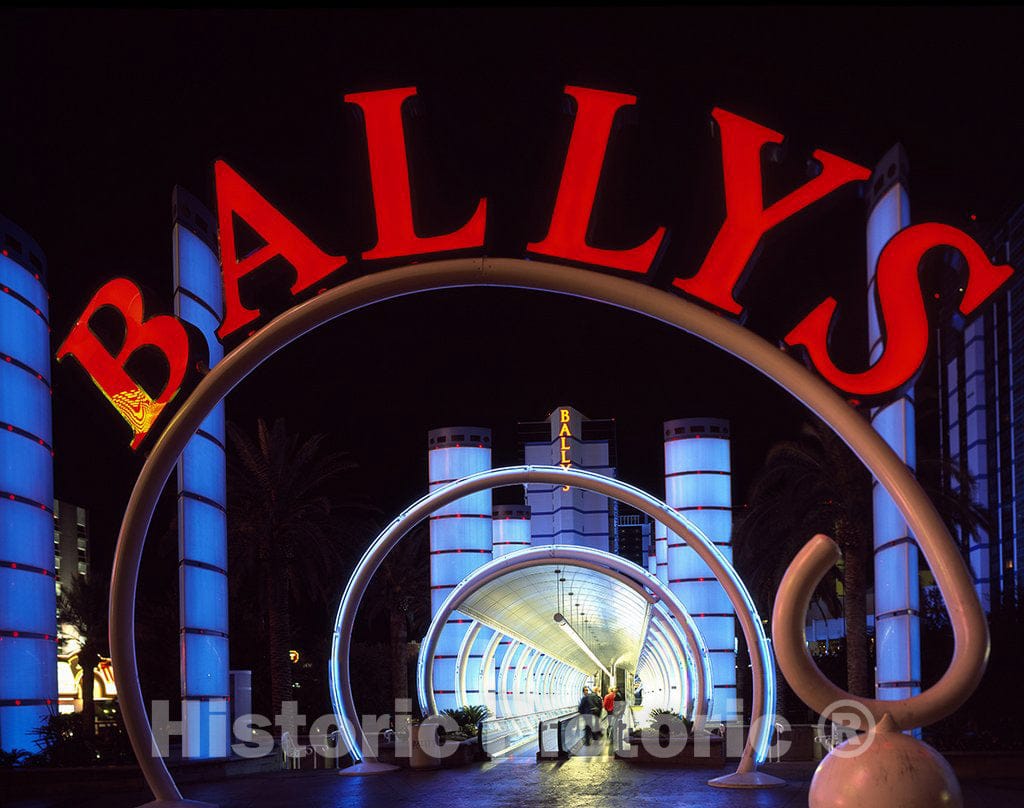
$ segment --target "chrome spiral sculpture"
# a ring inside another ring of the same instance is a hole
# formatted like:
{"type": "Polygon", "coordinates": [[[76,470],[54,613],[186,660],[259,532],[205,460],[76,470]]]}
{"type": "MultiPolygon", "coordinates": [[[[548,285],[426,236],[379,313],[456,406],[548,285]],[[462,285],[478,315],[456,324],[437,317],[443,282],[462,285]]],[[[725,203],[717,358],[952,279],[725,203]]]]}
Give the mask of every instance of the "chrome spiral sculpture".
{"type": "Polygon", "coordinates": [[[152,752],[153,735],[138,676],[135,636],[135,597],[145,537],[160,494],[186,444],[212,409],[253,370],[279,350],[324,323],[358,309],[401,296],[462,286],[497,286],[539,290],[601,302],[656,319],[717,346],[763,373],[817,414],[846,442],[892,498],[916,537],[948,606],[955,639],[954,656],[943,678],[922,694],[899,702],[859,699],[832,685],[816,668],[805,647],[804,620],[811,595],[822,575],[839,557],[835,544],[823,535],[812,539],[790,566],[779,592],[774,611],[775,650],[782,672],[802,701],[827,716],[836,714],[836,702],[855,703],[878,724],[861,741],[850,739],[848,746],[885,734],[885,740],[857,757],[844,757],[843,745],[832,752],[819,768],[811,787],[812,808],[901,806],[907,808],[962,805],[953,773],[934,750],[898,731],[928,725],[952,713],[970,696],[984,672],[989,648],[988,627],[962,558],[933,506],[903,462],[860,414],[819,378],[771,343],[733,322],[667,291],[602,273],[539,262],[497,258],[465,258],[410,266],[353,279],[285,312],[231,352],[205,376],[164,429],[145,462],[124,514],[114,561],[110,603],[110,642],[116,681],[127,733],[156,806],[196,805],[183,798],[163,759],[152,752]],[[882,773],[900,771],[897,785],[883,783],[882,773]]]}

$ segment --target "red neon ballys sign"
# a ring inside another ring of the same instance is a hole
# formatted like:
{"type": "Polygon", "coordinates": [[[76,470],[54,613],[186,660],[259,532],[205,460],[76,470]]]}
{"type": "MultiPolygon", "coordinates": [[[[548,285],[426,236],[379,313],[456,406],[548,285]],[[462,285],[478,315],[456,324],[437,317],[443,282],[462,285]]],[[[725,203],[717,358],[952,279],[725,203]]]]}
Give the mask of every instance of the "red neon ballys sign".
{"type": "MultiPolygon", "coordinates": [[[[884,248],[878,260],[876,305],[886,336],[884,351],[869,368],[852,374],[839,369],[831,359],[828,336],[838,303],[831,297],[821,303],[787,334],[785,344],[803,349],[809,364],[838,390],[856,397],[882,397],[896,392],[912,380],[925,360],[930,333],[917,269],[924,254],[937,246],[959,250],[968,267],[960,313],[970,315],[1012,275],[1010,266],[993,264],[974,240],[961,230],[942,224],[918,224],[899,231],[884,248]]],[[[161,315],[144,319],[141,291],[130,280],[114,279],[96,293],[58,350],[57,359],[74,356],[133,430],[132,448],[139,447],[163,410],[182,391],[187,369],[197,362],[188,331],[176,317],[161,315]],[[150,397],[124,368],[130,355],[144,345],[163,352],[172,372],[161,394],[150,397]],[[106,306],[118,312],[125,323],[126,340],[116,355],[109,352],[92,331],[90,318],[106,306]]],[[[822,150],[812,152],[821,173],[766,207],[763,196],[762,151],[766,145],[782,143],[784,135],[724,110],[715,108],[712,114],[720,130],[726,217],[700,267],[692,277],[675,279],[672,285],[689,296],[734,316],[743,313],[735,294],[760,242],[769,231],[845,185],[869,179],[870,170],[822,150]]],[[[636,102],[635,96],[571,86],[565,89],[576,105],[575,120],[546,236],[525,246],[530,254],[644,275],[651,270],[665,241],[666,229],[659,226],[642,244],[626,249],[606,249],[589,242],[587,236],[615,114],[636,102]]],[[[256,320],[260,312],[243,306],[238,288],[242,279],[280,256],[297,272],[290,293],[300,294],[347,264],[345,257],[325,253],[226,162],[214,164],[225,309],[218,336],[225,339],[256,320]],[[266,243],[249,255],[238,255],[232,219],[237,215],[266,243]]],[[[481,198],[468,221],[452,233],[418,236],[413,218],[402,105],[417,94],[414,87],[347,95],[345,101],[360,108],[365,126],[377,237],[375,245],[360,257],[369,261],[483,248],[488,204],[481,198]]]]}

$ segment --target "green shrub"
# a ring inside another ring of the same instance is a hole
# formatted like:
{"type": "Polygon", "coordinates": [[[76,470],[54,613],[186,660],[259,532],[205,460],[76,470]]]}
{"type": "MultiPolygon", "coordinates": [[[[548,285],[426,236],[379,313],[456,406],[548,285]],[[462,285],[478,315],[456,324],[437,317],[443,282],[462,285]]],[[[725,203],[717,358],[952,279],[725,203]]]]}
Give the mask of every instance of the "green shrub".
{"type": "Polygon", "coordinates": [[[444,710],[442,714],[450,718],[460,727],[462,732],[467,732],[472,735],[476,733],[476,728],[479,722],[487,718],[489,714],[489,709],[483,705],[471,705],[460,708],[444,710]]]}
{"type": "Polygon", "coordinates": [[[655,729],[663,726],[663,722],[671,724],[676,722],[680,723],[685,727],[687,734],[692,734],[693,728],[693,724],[691,720],[676,712],[665,708],[656,708],[651,711],[649,724],[650,728],[655,729]]]}

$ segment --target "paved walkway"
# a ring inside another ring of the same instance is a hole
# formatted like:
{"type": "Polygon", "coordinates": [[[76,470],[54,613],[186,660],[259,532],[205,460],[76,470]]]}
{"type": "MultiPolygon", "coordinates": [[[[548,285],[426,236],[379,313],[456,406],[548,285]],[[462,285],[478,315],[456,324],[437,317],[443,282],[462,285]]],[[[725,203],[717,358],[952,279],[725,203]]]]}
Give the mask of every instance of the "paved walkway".
{"type": "MultiPolygon", "coordinates": [[[[537,762],[530,754],[518,754],[483,765],[436,771],[402,771],[362,778],[339,777],[334,771],[284,771],[184,786],[184,796],[230,808],[296,807],[335,808],[461,808],[540,806],[562,808],[726,808],[804,808],[813,766],[801,763],[771,764],[764,769],[789,781],[784,788],[761,791],[720,790],[706,786],[707,778],[730,771],[669,769],[630,765],[593,752],[564,761],[537,762]]],[[[1024,780],[965,784],[965,808],[1024,808],[1024,780]]],[[[93,799],[32,800],[14,803],[11,808],[127,808],[149,801],[148,793],[120,793],[93,799]]]]}

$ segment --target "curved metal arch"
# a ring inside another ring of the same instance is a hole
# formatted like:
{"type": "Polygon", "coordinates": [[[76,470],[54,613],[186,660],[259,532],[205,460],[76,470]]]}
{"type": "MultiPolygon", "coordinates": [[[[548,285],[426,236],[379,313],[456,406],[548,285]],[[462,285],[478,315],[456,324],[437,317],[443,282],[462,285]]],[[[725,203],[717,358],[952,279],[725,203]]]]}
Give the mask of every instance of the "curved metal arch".
{"type": "MultiPolygon", "coordinates": [[[[511,644],[505,649],[501,665],[498,672],[496,685],[498,704],[501,708],[498,714],[501,718],[514,714],[509,691],[509,673],[513,661],[526,645],[519,640],[511,637],[511,644]]],[[[423,653],[421,644],[421,654],[417,668],[417,681],[421,678],[421,668],[424,664],[425,658],[430,660],[427,667],[432,669],[433,653],[428,658],[423,653]]],[[[428,709],[424,709],[422,695],[420,695],[420,709],[424,715],[436,712],[436,703],[432,702],[432,706],[428,709]]]]}
{"type": "MultiPolygon", "coordinates": [[[[678,688],[678,712],[683,715],[690,716],[698,709],[699,698],[694,695],[694,685],[692,672],[687,663],[687,655],[678,638],[671,629],[659,621],[653,627],[652,641],[657,645],[661,644],[663,649],[666,653],[664,661],[672,663],[670,668],[678,688]]],[[[702,728],[706,722],[706,704],[705,710],[698,719],[702,728]]]]}
{"type": "MultiPolygon", "coordinates": [[[[665,650],[659,643],[653,643],[651,647],[652,659],[659,672],[659,680],[663,699],[669,702],[672,700],[672,681],[671,666],[666,656],[665,650]]],[[[668,702],[664,706],[669,707],[668,702]]]]}
{"type": "Polygon", "coordinates": [[[531,706],[531,711],[536,712],[543,709],[542,704],[544,700],[543,692],[545,685],[546,677],[554,662],[553,658],[545,654],[542,660],[535,670],[531,684],[532,690],[529,692],[532,697],[529,702],[531,706]]]}
{"type": "Polygon", "coordinates": [[[541,671],[546,667],[547,654],[539,652],[527,673],[524,683],[524,703],[527,708],[527,712],[533,712],[537,709],[535,704],[537,693],[537,685],[541,671]]]}
{"type": "Polygon", "coordinates": [[[500,631],[495,632],[485,648],[480,668],[482,686],[486,691],[483,696],[485,705],[490,709],[493,716],[497,717],[497,690],[496,677],[494,671],[494,658],[498,647],[504,635],[500,631]],[[487,686],[494,682],[493,701],[491,699],[492,690],[487,686]]]}
{"type": "Polygon", "coordinates": [[[680,625],[660,604],[654,610],[656,619],[661,621],[671,629],[679,639],[691,672],[691,680],[694,704],[691,716],[697,729],[703,728],[707,712],[710,707],[713,690],[713,670],[707,645],[701,632],[689,612],[684,608],[685,621],[680,625]]]}
{"type": "Polygon", "coordinates": [[[527,702],[529,712],[536,712],[540,711],[541,693],[543,686],[545,674],[552,662],[552,657],[542,653],[538,661],[531,672],[531,676],[527,684],[528,689],[527,694],[527,702]]]}
{"type": "Polygon", "coordinates": [[[511,688],[512,692],[511,701],[514,710],[513,714],[518,715],[523,713],[527,685],[526,680],[540,653],[539,649],[533,646],[526,646],[518,661],[515,672],[512,676],[511,688]]]}
{"type": "MultiPolygon", "coordinates": [[[[686,665],[686,656],[682,649],[690,646],[698,650],[700,662],[696,676],[703,699],[696,699],[696,704],[703,703],[704,710],[694,714],[695,725],[702,728],[705,722],[711,684],[711,667],[706,645],[702,635],[683,604],[672,594],[670,589],[666,589],[675,609],[683,619],[679,621],[674,619],[668,600],[660,600],[644,591],[643,596],[650,602],[659,638],[676,652],[670,655],[675,662],[686,665]]],[[[421,710],[424,714],[436,711],[437,707],[432,688],[432,669],[429,663],[430,648],[425,639],[421,646],[417,667],[417,692],[421,710]]],[[[443,603],[432,620],[427,636],[435,632],[438,638],[449,615],[458,605],[448,612],[443,603]]],[[[600,569],[601,573],[618,580],[636,591],[637,581],[613,569],[600,569]]],[[[475,570],[472,576],[497,566],[498,562],[514,554],[506,554],[475,570]]],[[[661,583],[656,577],[630,562],[625,562],[632,573],[638,570],[647,578],[661,583]]],[[[543,545],[540,549],[574,549],[564,545],[543,545]]],[[[499,469],[473,475],[477,477],[510,470],[499,469]]],[[[594,550],[605,558],[620,559],[620,557],[594,550]]],[[[659,650],[664,657],[669,652],[662,646],[659,650]]],[[[666,672],[671,668],[666,658],[666,672]]],[[[533,648],[520,640],[521,645],[533,648]]],[[[522,549],[515,554],[529,552],[522,549]]],[[[682,676],[678,684],[682,688],[682,676]]]]}
{"type": "MultiPolygon", "coordinates": [[[[498,286],[538,290],[579,297],[623,308],[652,318],[699,337],[747,363],[784,388],[825,421],[856,454],[891,497],[913,533],[947,603],[955,641],[954,655],[943,677],[927,691],[903,702],[884,702],[901,726],[912,727],[934,722],[954,712],[975,689],[985,669],[989,647],[988,626],[964,562],[936,510],[907,467],[871,426],[823,381],[767,341],[726,318],[668,292],[612,275],[542,262],[496,258],[473,258],[425,263],[367,275],[345,283],[286,311],[230,353],[205,376],[168,424],[144,464],[126,508],[115,553],[110,594],[110,646],[121,708],[129,740],[146,781],[157,800],[181,801],[181,795],[162,758],[152,755],[153,735],[139,681],[136,655],[134,602],[145,539],[159,496],[185,447],[208,414],[240,382],[275,352],[324,323],[365,306],[417,292],[464,286],[498,286]]],[[[801,657],[802,637],[778,635],[779,663],[788,678],[812,678],[793,687],[809,705],[828,695],[812,677],[801,657]]],[[[797,608],[800,593],[793,591],[785,604],[797,608]]]]}
{"type": "MultiPolygon", "coordinates": [[[[332,702],[340,719],[342,735],[351,754],[359,756],[360,750],[371,748],[364,738],[360,741],[348,728],[356,713],[347,676],[342,689],[338,679],[338,666],[348,672],[348,652],[356,611],[371,577],[386,555],[408,530],[439,507],[475,491],[498,486],[535,482],[575,486],[624,502],[663,524],[686,541],[709,568],[728,596],[742,628],[751,656],[753,679],[752,731],[748,736],[737,772],[741,774],[751,772],[766,759],[774,726],[771,720],[759,720],[760,716],[773,716],[775,711],[774,665],[764,627],[748,592],[732,566],[713,543],[695,526],[666,504],[638,488],[608,477],[574,468],[521,466],[489,470],[465,477],[430,492],[393,520],[364,554],[346,588],[339,607],[332,647],[331,684],[332,702]]],[[[679,603],[667,586],[638,565],[626,561],[630,574],[665,602],[679,603]]],[[[531,548],[504,555],[482,567],[490,570],[530,552],[531,548]]],[[[615,562],[605,562],[600,572],[614,577],[623,574],[612,571],[623,559],[604,553],[615,562]]],[[[449,593],[446,603],[474,576],[475,572],[449,593]]],[[[420,693],[420,701],[436,711],[427,699],[433,695],[431,687],[427,694],[420,693]]],[[[421,666],[425,647],[421,646],[421,666]]],[[[564,547],[567,552],[580,548],[564,547]]],[[[681,611],[677,618],[684,622],[681,611]]]]}
{"type": "MultiPolygon", "coordinates": [[[[696,729],[702,729],[706,720],[706,712],[712,687],[710,662],[705,641],[687,609],[680,604],[687,620],[679,627],[669,614],[664,611],[664,603],[653,604],[651,611],[651,623],[656,625],[655,631],[672,633],[663,635],[673,646],[675,658],[688,669],[684,681],[681,677],[680,688],[685,680],[687,686],[685,695],[681,691],[681,711],[693,720],[696,729]],[[704,710],[697,712],[698,704],[704,704],[704,710]]],[[[479,671],[480,702],[485,703],[487,698],[484,672],[487,664],[492,664],[494,652],[502,634],[474,619],[461,642],[457,657],[456,673],[457,705],[466,706],[470,704],[467,687],[467,676],[472,666],[470,655],[481,630],[493,631],[494,636],[488,641],[479,671]]],[[[546,660],[543,673],[548,673],[551,667],[550,662],[558,662],[552,657],[541,654],[546,660]]],[[[534,701],[541,699],[539,690],[534,701]]],[[[540,709],[535,702],[535,708],[540,709]]]]}
{"type": "MultiPolygon", "coordinates": [[[[669,689],[677,688],[678,695],[676,699],[671,699],[679,702],[681,706],[679,712],[683,713],[688,700],[689,680],[684,667],[683,658],[680,653],[681,649],[677,649],[664,626],[660,626],[655,641],[660,644],[662,648],[664,661],[668,668],[672,681],[669,689]]],[[[702,727],[706,722],[706,715],[702,714],[698,720],[702,727]]],[[[692,706],[695,711],[698,707],[698,702],[694,698],[692,706]]]]}
{"type": "Polygon", "coordinates": [[[638,673],[642,666],[643,670],[651,672],[649,677],[645,675],[644,680],[644,700],[648,705],[656,692],[667,692],[666,682],[667,673],[659,652],[652,646],[648,653],[649,655],[644,658],[643,665],[638,665],[638,673]]]}
{"type": "Polygon", "coordinates": [[[468,706],[467,676],[469,665],[469,658],[474,644],[483,626],[477,620],[472,620],[469,628],[464,636],[457,653],[455,677],[456,689],[456,706],[468,706]]]}

